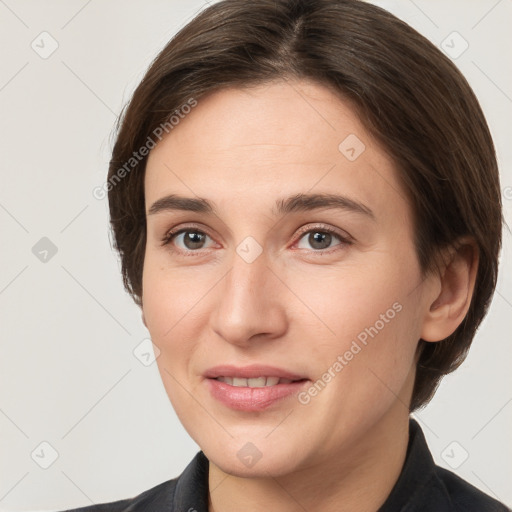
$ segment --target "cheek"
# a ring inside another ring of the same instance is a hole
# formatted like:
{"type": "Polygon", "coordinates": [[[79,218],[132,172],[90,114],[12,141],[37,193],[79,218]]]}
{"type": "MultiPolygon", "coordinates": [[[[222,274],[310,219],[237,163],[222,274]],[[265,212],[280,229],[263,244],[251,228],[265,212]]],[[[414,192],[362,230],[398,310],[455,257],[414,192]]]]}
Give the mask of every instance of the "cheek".
{"type": "Polygon", "coordinates": [[[343,344],[360,336],[362,340],[369,335],[367,329],[380,331],[391,331],[390,327],[400,319],[405,302],[411,300],[408,296],[410,285],[416,279],[412,274],[406,278],[407,268],[399,268],[391,263],[385,266],[376,261],[369,265],[348,265],[335,269],[318,269],[307,274],[287,275],[289,287],[307,308],[302,307],[301,315],[295,319],[299,324],[307,321],[312,327],[316,326],[323,341],[322,345],[331,345],[335,348],[343,348],[343,344]]]}
{"type": "Polygon", "coordinates": [[[155,343],[159,341],[166,345],[171,344],[176,337],[176,332],[182,330],[184,325],[190,323],[190,318],[197,313],[197,306],[208,290],[208,282],[203,272],[202,276],[198,276],[199,268],[186,270],[167,268],[160,258],[149,254],[145,261],[143,275],[143,309],[147,326],[155,343]]]}
{"type": "Polygon", "coordinates": [[[163,385],[174,409],[183,422],[188,416],[187,410],[190,405],[190,397],[186,391],[193,392],[189,372],[201,327],[200,314],[200,299],[205,293],[197,280],[191,285],[191,278],[181,271],[173,271],[165,268],[161,265],[153,265],[149,258],[144,268],[143,279],[143,309],[146,322],[152,341],[159,349],[160,353],[156,361],[163,385]]]}
{"type": "Polygon", "coordinates": [[[326,275],[319,279],[304,278],[294,284],[297,295],[307,297],[307,305],[315,315],[309,315],[313,320],[307,326],[304,319],[297,318],[303,333],[309,331],[309,336],[303,337],[316,378],[336,382],[332,388],[337,393],[345,396],[349,403],[354,404],[354,400],[374,401],[384,393],[391,397],[400,391],[414,363],[414,356],[419,334],[419,324],[415,294],[410,293],[416,278],[416,270],[413,265],[408,267],[390,264],[386,268],[376,265],[363,271],[359,268],[345,269],[335,275],[326,275]],[[329,371],[337,377],[330,379],[329,371]]]}
{"type": "Polygon", "coordinates": [[[181,403],[187,401],[186,396],[181,396],[182,385],[189,389],[190,376],[188,373],[202,328],[201,298],[205,292],[196,278],[192,287],[191,280],[182,272],[175,272],[156,266],[149,265],[145,266],[143,277],[143,309],[147,327],[153,342],[160,352],[156,361],[164,387],[174,407],[177,411],[182,409],[181,403]]]}

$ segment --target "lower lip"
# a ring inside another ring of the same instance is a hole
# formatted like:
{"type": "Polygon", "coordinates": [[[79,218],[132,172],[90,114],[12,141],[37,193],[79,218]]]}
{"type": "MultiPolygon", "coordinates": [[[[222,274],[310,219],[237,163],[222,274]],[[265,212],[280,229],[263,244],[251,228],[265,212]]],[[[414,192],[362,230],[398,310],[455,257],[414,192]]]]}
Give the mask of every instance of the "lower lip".
{"type": "Polygon", "coordinates": [[[262,411],[268,408],[277,402],[297,393],[307,384],[307,380],[298,381],[290,383],[270,386],[253,388],[249,387],[236,387],[215,379],[207,378],[212,396],[230,408],[242,411],[262,411]]]}

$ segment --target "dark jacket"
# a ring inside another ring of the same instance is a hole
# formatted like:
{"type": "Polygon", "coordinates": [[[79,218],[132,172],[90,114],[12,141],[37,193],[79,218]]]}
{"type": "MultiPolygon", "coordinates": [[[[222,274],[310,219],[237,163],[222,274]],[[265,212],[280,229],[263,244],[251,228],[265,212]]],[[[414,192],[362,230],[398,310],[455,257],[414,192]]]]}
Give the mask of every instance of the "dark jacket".
{"type": "MultiPolygon", "coordinates": [[[[422,431],[417,422],[410,419],[410,435],[406,460],[400,476],[385,503],[377,512],[511,512],[507,507],[476,488],[451,472],[435,465],[422,431]]],[[[208,460],[202,451],[199,451],[180,476],[160,484],[132,498],[70,510],[65,512],[208,512],[208,460]]]]}

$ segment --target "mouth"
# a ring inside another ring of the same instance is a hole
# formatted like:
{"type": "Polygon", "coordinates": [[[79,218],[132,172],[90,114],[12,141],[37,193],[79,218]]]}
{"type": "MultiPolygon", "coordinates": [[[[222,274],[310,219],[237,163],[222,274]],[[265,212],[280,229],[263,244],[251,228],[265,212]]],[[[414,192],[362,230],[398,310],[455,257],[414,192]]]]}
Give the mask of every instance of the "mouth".
{"type": "Polygon", "coordinates": [[[273,376],[265,376],[249,378],[226,376],[220,376],[213,379],[222,382],[223,382],[231,386],[238,387],[260,388],[279,385],[280,384],[289,384],[293,382],[301,382],[308,379],[291,379],[273,376]]]}
{"type": "Polygon", "coordinates": [[[227,379],[221,381],[237,386],[264,387],[268,385],[275,385],[279,383],[287,383],[300,380],[307,380],[306,376],[273,366],[257,364],[247,366],[239,367],[232,365],[221,365],[210,368],[204,373],[204,377],[212,379],[227,379]]]}
{"type": "Polygon", "coordinates": [[[308,377],[279,368],[263,365],[255,365],[243,367],[236,367],[229,364],[212,368],[204,374],[211,397],[230,409],[247,412],[261,412],[267,409],[282,407],[284,403],[302,390],[309,381],[308,377]]]}

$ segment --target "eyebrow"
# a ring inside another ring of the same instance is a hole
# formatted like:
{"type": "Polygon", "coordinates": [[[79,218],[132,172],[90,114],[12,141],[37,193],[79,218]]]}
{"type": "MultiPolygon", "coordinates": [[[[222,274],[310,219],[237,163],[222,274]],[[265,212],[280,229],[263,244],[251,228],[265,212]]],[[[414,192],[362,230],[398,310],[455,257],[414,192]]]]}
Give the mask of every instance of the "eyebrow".
{"type": "MultiPolygon", "coordinates": [[[[286,198],[278,199],[272,212],[273,215],[283,215],[291,213],[309,211],[320,209],[335,209],[357,213],[366,216],[375,221],[375,215],[371,209],[362,203],[344,196],[326,193],[308,194],[300,193],[286,198]]],[[[174,194],[170,194],[155,201],[148,210],[148,216],[167,211],[188,211],[207,214],[208,215],[218,215],[215,205],[206,199],[197,197],[193,198],[185,197],[174,194]]]]}

